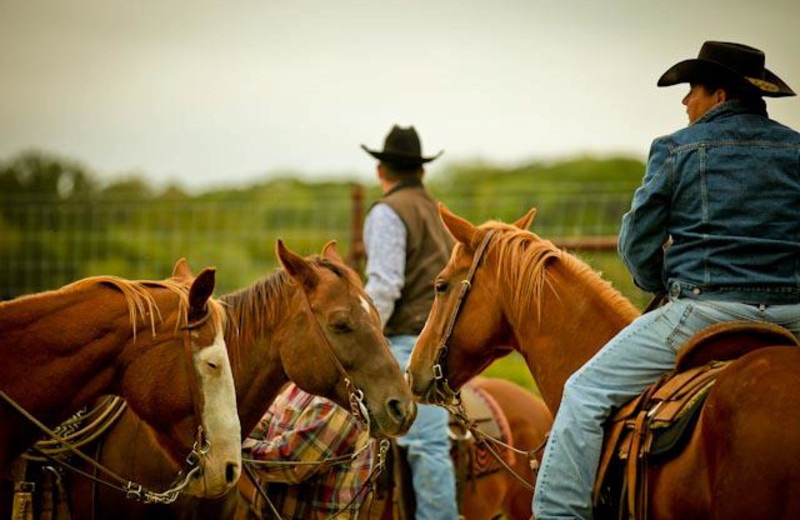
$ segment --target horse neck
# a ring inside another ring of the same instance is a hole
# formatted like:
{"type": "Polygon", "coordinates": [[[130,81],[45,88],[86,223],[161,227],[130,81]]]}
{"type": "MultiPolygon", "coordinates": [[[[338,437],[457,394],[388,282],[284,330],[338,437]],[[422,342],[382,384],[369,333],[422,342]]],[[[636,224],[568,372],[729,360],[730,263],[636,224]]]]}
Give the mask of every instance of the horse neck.
{"type": "Polygon", "coordinates": [[[233,370],[237,396],[237,404],[243,436],[249,434],[288,380],[280,354],[281,346],[292,340],[286,333],[287,319],[299,311],[295,301],[299,290],[280,272],[248,288],[223,297],[229,317],[225,337],[233,370]]]}
{"type": "MultiPolygon", "coordinates": [[[[5,388],[12,388],[15,395],[24,394],[26,386],[35,387],[34,392],[20,396],[21,404],[26,405],[33,411],[37,410],[36,394],[47,404],[47,410],[40,410],[45,418],[50,411],[65,416],[71,411],[97,396],[113,389],[115,381],[114,372],[123,359],[126,349],[133,344],[134,330],[130,322],[129,309],[123,297],[102,286],[90,286],[72,290],[57,290],[5,303],[0,312],[0,327],[4,337],[2,341],[4,362],[0,378],[5,388]]],[[[137,334],[144,339],[150,335],[150,331],[140,326],[137,334]]]]}
{"type": "MultiPolygon", "coordinates": [[[[118,368],[123,365],[126,349],[134,345],[134,334],[127,304],[121,296],[102,286],[88,286],[77,289],[50,291],[0,304],[0,328],[3,332],[0,344],[4,361],[0,366],[0,387],[29,412],[50,426],[57,424],[81,407],[103,394],[114,392],[119,379],[118,368]]],[[[34,441],[38,431],[9,409],[0,406],[0,438],[11,439],[10,445],[0,448],[0,463],[4,466],[8,458],[34,441]]],[[[144,339],[151,337],[149,327],[139,327],[138,336],[144,339]]]]}
{"type": "MultiPolygon", "coordinates": [[[[615,335],[638,315],[636,308],[597,274],[579,261],[563,253],[562,257],[549,263],[544,274],[547,278],[538,302],[531,301],[522,306],[523,313],[510,308],[505,311],[517,342],[516,347],[524,357],[546,403],[554,414],[558,409],[564,385],[568,377],[596,353],[615,335]]],[[[504,283],[504,287],[514,287],[513,283],[504,283]]]]}

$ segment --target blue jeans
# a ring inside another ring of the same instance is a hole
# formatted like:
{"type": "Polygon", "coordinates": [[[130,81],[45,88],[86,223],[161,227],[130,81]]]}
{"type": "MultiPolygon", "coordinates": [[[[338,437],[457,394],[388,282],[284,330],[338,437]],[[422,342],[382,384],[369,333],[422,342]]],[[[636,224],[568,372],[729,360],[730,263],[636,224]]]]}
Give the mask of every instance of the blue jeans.
{"type": "MultiPolygon", "coordinates": [[[[416,520],[456,520],[458,516],[454,468],[450,454],[450,444],[448,434],[448,412],[441,407],[430,405],[419,405],[415,421],[407,434],[397,439],[397,444],[406,448],[411,469],[416,501],[416,520]]],[[[407,335],[388,336],[392,352],[402,368],[407,366],[417,336],[407,335]]]]}
{"type": "Polygon", "coordinates": [[[714,323],[735,320],[762,320],[784,326],[796,336],[800,336],[800,305],[777,305],[763,307],[733,302],[678,299],[638,318],[621,331],[566,381],[561,403],[552,428],[538,476],[533,508],[537,520],[562,519],[592,519],[591,493],[602,448],[604,422],[614,409],[639,394],[662,374],[674,368],[677,352],[686,340],[695,333],[714,323]]]}

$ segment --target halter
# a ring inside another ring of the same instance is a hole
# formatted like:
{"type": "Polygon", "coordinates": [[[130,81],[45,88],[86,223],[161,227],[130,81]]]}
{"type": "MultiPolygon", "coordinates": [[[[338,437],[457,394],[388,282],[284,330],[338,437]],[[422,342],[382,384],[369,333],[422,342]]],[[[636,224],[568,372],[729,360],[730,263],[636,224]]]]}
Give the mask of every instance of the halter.
{"type": "Polygon", "coordinates": [[[348,397],[351,414],[366,425],[368,432],[370,428],[370,419],[368,410],[364,403],[364,392],[353,384],[347,372],[336,355],[333,347],[321,327],[313,312],[312,307],[305,292],[301,289],[303,304],[303,310],[316,331],[322,339],[328,353],[336,369],[339,373],[345,385],[348,397]]]}
{"type": "Polygon", "coordinates": [[[443,368],[446,355],[449,348],[447,344],[452,334],[462,306],[472,286],[473,279],[496,230],[489,230],[480,243],[474,255],[472,264],[465,279],[461,281],[461,286],[457,300],[447,324],[444,335],[436,353],[435,363],[433,367],[434,383],[434,390],[439,402],[445,404],[459,403],[459,392],[453,390],[449,384],[443,368]]]}
{"type": "Polygon", "coordinates": [[[145,503],[156,503],[169,504],[175,501],[182,490],[187,487],[191,478],[200,468],[200,462],[206,455],[211,447],[203,429],[198,400],[194,398],[194,392],[200,389],[191,353],[191,331],[203,325],[210,318],[212,311],[208,308],[203,317],[180,328],[186,332],[183,337],[184,353],[186,353],[189,372],[190,393],[198,426],[194,444],[191,451],[187,457],[185,466],[180,470],[168,489],[162,492],[154,492],[137,483],[124,478],[79,450],[75,444],[49,428],[3,391],[0,389],[0,397],[25,418],[50,438],[48,449],[38,449],[39,443],[33,447],[41,456],[92,481],[123,493],[127,498],[145,503]],[[55,458],[56,454],[70,452],[99,471],[109,476],[113,482],[96,477],[60,459],[55,458]],[[63,447],[59,450],[51,447],[52,442],[63,447]]]}

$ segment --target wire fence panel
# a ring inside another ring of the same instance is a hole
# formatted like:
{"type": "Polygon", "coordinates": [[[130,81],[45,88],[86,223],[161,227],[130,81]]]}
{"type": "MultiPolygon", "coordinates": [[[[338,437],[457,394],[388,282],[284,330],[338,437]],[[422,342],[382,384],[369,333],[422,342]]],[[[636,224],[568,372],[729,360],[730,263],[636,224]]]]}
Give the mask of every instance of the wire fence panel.
{"type": "MultiPolygon", "coordinates": [[[[176,260],[185,256],[195,270],[211,264],[218,267],[218,294],[250,284],[273,271],[277,265],[274,252],[276,239],[281,237],[290,248],[302,254],[318,253],[328,240],[337,239],[341,255],[359,252],[361,202],[355,199],[350,186],[332,187],[269,193],[255,198],[250,193],[192,198],[143,200],[103,199],[65,201],[48,198],[0,199],[0,297],[5,299],[59,287],[86,276],[108,274],[134,279],[160,279],[168,277],[176,260]]],[[[496,219],[512,222],[535,205],[539,210],[534,227],[535,232],[546,238],[570,240],[579,247],[580,240],[616,236],[621,216],[629,205],[630,192],[611,185],[566,186],[540,189],[533,193],[484,193],[434,192],[450,209],[474,222],[496,219]]],[[[373,189],[366,197],[367,203],[376,199],[378,195],[373,189]]]]}

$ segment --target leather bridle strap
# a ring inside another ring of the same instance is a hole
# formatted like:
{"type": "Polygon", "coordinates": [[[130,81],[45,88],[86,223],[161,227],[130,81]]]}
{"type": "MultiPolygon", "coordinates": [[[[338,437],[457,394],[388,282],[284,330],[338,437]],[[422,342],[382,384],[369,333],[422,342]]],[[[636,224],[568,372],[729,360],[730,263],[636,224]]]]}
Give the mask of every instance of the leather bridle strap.
{"type": "Polygon", "coordinates": [[[483,238],[475,252],[472,263],[465,279],[461,281],[461,287],[454,307],[447,324],[441,343],[438,348],[433,369],[436,393],[443,403],[448,404],[458,400],[458,392],[452,390],[444,373],[444,359],[449,348],[447,344],[452,334],[461,309],[472,286],[473,279],[496,230],[489,230],[483,238]]]}
{"type": "Polygon", "coordinates": [[[353,384],[347,372],[336,355],[334,349],[315,316],[307,295],[303,289],[298,289],[302,296],[303,305],[303,309],[308,319],[321,338],[333,363],[343,380],[347,391],[350,408],[350,412],[363,423],[367,426],[367,431],[369,431],[370,423],[369,413],[364,403],[364,392],[353,384]]]}

